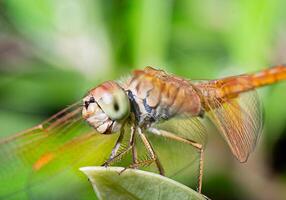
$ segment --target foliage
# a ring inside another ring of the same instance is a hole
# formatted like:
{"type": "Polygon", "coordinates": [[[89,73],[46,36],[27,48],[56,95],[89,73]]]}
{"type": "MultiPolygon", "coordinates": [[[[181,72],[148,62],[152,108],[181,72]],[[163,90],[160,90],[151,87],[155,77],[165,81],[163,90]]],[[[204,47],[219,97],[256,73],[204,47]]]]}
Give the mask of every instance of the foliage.
{"type": "Polygon", "coordinates": [[[124,168],[114,167],[104,168],[106,167],[85,167],[81,169],[88,177],[99,199],[102,200],[112,199],[133,200],[141,199],[142,200],[178,200],[205,199],[202,195],[183,185],[165,177],[155,174],[148,172],[137,170],[127,169],[123,172],[124,168]]]}

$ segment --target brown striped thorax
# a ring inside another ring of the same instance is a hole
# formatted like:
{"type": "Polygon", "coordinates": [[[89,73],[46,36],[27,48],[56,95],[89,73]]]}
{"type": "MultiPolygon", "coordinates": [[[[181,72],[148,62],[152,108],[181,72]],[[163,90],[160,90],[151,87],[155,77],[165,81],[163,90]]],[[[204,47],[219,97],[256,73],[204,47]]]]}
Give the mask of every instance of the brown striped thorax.
{"type": "Polygon", "coordinates": [[[200,99],[198,95],[190,83],[190,82],[176,76],[168,74],[161,70],[156,70],[150,67],[147,67],[143,70],[137,70],[133,72],[133,77],[130,79],[125,87],[130,92],[129,96],[133,95],[132,96],[134,102],[137,107],[138,105],[138,120],[139,124],[144,124],[148,126],[151,122],[156,122],[162,119],[168,119],[176,115],[185,114],[192,116],[198,116],[201,112],[201,104],[200,99]]]}

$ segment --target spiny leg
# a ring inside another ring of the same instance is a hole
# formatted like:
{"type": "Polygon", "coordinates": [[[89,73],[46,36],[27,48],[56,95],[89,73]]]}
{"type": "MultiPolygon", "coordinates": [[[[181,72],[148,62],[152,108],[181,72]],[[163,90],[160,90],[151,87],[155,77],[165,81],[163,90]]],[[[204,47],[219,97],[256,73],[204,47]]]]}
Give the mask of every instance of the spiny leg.
{"type": "Polygon", "coordinates": [[[177,141],[184,143],[190,144],[191,145],[199,150],[200,154],[199,169],[198,186],[198,192],[201,193],[202,185],[203,168],[204,150],[202,144],[200,144],[194,141],[178,136],[170,132],[164,130],[160,130],[155,128],[150,128],[147,130],[157,135],[161,136],[177,141]]]}
{"type": "MultiPolygon", "coordinates": [[[[137,155],[136,144],[135,129],[134,127],[131,127],[131,133],[134,133],[132,134],[131,135],[130,140],[130,144],[129,144],[132,148],[132,160],[133,164],[136,164],[138,162],[137,155]]],[[[138,167],[133,167],[136,168],[138,167]]]]}
{"type": "Polygon", "coordinates": [[[138,128],[138,133],[143,142],[143,143],[151,157],[151,159],[149,160],[145,160],[137,163],[137,167],[141,165],[143,165],[152,161],[152,162],[156,161],[155,162],[160,174],[163,175],[164,175],[164,170],[153,148],[147,138],[142,132],[141,128],[138,128]]]}
{"type": "Polygon", "coordinates": [[[108,160],[112,160],[114,158],[118,151],[121,145],[121,143],[124,137],[124,129],[121,129],[120,132],[120,134],[115,145],[112,150],[112,152],[108,160]]]}
{"type": "MultiPolygon", "coordinates": [[[[150,156],[152,157],[151,159],[147,159],[141,160],[138,161],[137,157],[137,153],[135,139],[136,139],[135,134],[131,134],[130,143],[130,144],[132,148],[132,164],[127,167],[124,168],[119,174],[123,173],[123,172],[129,168],[137,169],[138,167],[143,166],[147,166],[154,162],[155,161],[154,156],[150,156]]],[[[159,166],[158,168],[161,174],[165,173],[164,172],[163,169],[160,164],[159,161],[157,161],[159,166]]],[[[148,145],[149,147],[151,146],[146,137],[143,141],[144,145],[146,144],[145,141],[147,140],[148,145]]],[[[132,127],[132,131],[136,131],[137,130],[133,128],[135,127],[132,127]]],[[[152,151],[151,155],[155,155],[156,154],[152,151]]],[[[138,132],[142,134],[141,128],[138,132]]],[[[148,153],[150,154],[149,152],[149,148],[146,149],[148,149],[148,153]]],[[[140,136],[141,138],[141,135],[140,136]]],[[[144,138],[144,135],[143,136],[144,138]]]]}
{"type": "MultiPolygon", "coordinates": [[[[119,159],[124,155],[130,151],[132,149],[134,145],[133,144],[134,139],[133,139],[135,136],[135,131],[134,127],[131,127],[131,134],[129,143],[128,147],[123,150],[123,151],[118,154],[116,154],[120,146],[119,144],[119,146],[116,150],[116,151],[115,155],[112,156],[112,153],[111,156],[113,157],[110,157],[103,165],[103,166],[107,166],[119,159]]],[[[123,138],[123,135],[121,139],[120,138],[121,137],[121,133],[118,139],[118,140],[120,139],[120,143],[120,145],[123,138]]],[[[113,149],[114,150],[116,148],[117,144],[117,142],[115,146],[113,149]]],[[[112,152],[113,154],[113,151],[112,152]]]]}

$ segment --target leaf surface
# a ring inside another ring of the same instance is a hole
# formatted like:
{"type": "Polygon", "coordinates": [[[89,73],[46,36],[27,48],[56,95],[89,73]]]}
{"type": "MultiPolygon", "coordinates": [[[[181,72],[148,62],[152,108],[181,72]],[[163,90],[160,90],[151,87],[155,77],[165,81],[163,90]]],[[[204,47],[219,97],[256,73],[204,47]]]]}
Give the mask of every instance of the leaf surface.
{"type": "Polygon", "coordinates": [[[124,168],[118,167],[84,167],[79,169],[84,172],[88,177],[97,195],[100,200],[114,199],[123,200],[150,200],[154,199],[159,200],[174,200],[178,199],[183,200],[190,200],[205,199],[204,196],[184,185],[166,177],[157,174],[139,170],[129,169],[125,170],[124,172],[120,173],[124,168]]]}

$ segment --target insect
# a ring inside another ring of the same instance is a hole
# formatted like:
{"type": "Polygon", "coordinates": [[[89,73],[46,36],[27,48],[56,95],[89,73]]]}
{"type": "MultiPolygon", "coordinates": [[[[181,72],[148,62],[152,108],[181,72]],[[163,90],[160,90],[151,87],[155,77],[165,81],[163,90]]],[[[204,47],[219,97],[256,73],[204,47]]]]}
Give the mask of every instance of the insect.
{"type": "MultiPolygon", "coordinates": [[[[119,136],[108,159],[102,160],[102,165],[108,166],[130,151],[132,155],[132,163],[127,167],[136,168],[155,163],[160,174],[164,176],[164,169],[147,135],[153,134],[190,145],[199,153],[199,166],[198,191],[201,192],[202,184],[204,154],[205,144],[197,140],[195,136],[204,137],[206,130],[200,119],[207,117],[214,123],[224,138],[234,156],[241,162],[246,162],[250,153],[254,150],[257,140],[262,128],[261,106],[255,89],[267,85],[286,79],[286,66],[278,65],[257,73],[241,75],[206,81],[192,81],[149,67],[142,70],[135,70],[129,78],[124,81],[107,81],[90,90],[82,101],[68,107],[41,124],[35,127],[0,141],[0,160],[11,160],[16,156],[21,157],[24,162],[31,163],[31,168],[36,171],[44,167],[55,159],[65,160],[60,156],[66,153],[73,154],[73,150],[78,146],[83,147],[101,134],[108,135],[119,132],[119,136]],[[159,125],[177,118],[183,121],[188,132],[181,133],[159,125]],[[146,159],[138,159],[134,136],[139,136],[149,155],[146,159]],[[129,144],[121,151],[119,151],[125,134],[130,134],[129,144]],[[32,154],[27,155],[26,149],[33,149],[32,154]],[[127,123],[131,128],[126,132],[127,123]],[[89,125],[84,127],[82,122],[89,125]]],[[[70,159],[74,161],[79,161],[81,155],[90,153],[88,148],[70,159]]],[[[67,166],[69,161],[64,161],[67,166]]]]}

